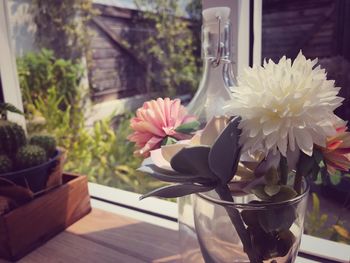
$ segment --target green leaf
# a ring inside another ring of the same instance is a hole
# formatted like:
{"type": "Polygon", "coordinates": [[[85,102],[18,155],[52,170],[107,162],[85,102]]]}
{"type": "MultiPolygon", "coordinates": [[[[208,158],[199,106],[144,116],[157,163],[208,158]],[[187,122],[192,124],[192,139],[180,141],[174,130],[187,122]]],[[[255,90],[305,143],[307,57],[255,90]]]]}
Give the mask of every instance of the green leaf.
{"type": "Polygon", "coordinates": [[[313,155],[314,159],[316,162],[316,163],[320,165],[320,164],[324,162],[324,159],[321,151],[315,148],[313,151],[313,155]]]}
{"type": "Polygon", "coordinates": [[[289,251],[292,247],[295,241],[295,237],[293,233],[289,230],[284,230],[286,231],[280,231],[278,234],[279,241],[277,244],[277,249],[279,253],[279,256],[284,257],[289,251]]]}
{"type": "Polygon", "coordinates": [[[315,162],[317,166],[317,164],[314,157],[313,156],[309,156],[302,152],[300,154],[299,160],[297,164],[297,171],[296,169],[297,174],[301,174],[304,178],[305,177],[311,173],[314,168],[315,162]]]}
{"type": "Polygon", "coordinates": [[[270,196],[272,197],[273,196],[277,194],[281,190],[281,186],[279,185],[266,185],[264,188],[265,193],[270,196]]]}
{"type": "Polygon", "coordinates": [[[339,174],[333,174],[329,176],[330,181],[333,185],[337,185],[341,182],[342,178],[343,177],[339,174]]]}
{"type": "Polygon", "coordinates": [[[260,210],[258,214],[258,218],[260,225],[265,232],[267,233],[277,231],[288,230],[293,223],[296,216],[295,209],[291,206],[286,206],[288,207],[274,208],[276,209],[273,208],[265,210],[260,210]]]}
{"type": "MultiPolygon", "coordinates": [[[[170,172],[167,170],[160,168],[157,166],[153,164],[149,164],[149,165],[142,166],[136,170],[138,171],[146,173],[155,178],[162,181],[167,182],[172,182],[183,183],[187,182],[189,183],[198,182],[196,183],[208,182],[207,178],[204,178],[197,175],[186,174],[182,173],[170,172]]],[[[212,185],[215,186],[216,184],[212,185]]]]}
{"type": "Polygon", "coordinates": [[[204,146],[195,146],[193,147],[188,147],[181,149],[178,153],[174,155],[170,162],[172,168],[176,171],[180,173],[195,175],[198,175],[202,177],[207,177],[217,181],[217,177],[211,171],[208,164],[208,158],[210,147],[204,146]]]}
{"type": "Polygon", "coordinates": [[[288,183],[288,163],[286,157],[285,157],[281,155],[280,163],[279,165],[281,176],[280,175],[281,179],[281,183],[285,185],[288,183]]]}
{"type": "Polygon", "coordinates": [[[272,197],[271,201],[276,202],[281,202],[289,200],[297,196],[298,195],[296,191],[291,187],[283,185],[282,185],[280,190],[277,194],[272,197]]]}
{"type": "Polygon", "coordinates": [[[23,115],[23,112],[21,111],[13,105],[9,103],[0,103],[0,114],[6,114],[7,110],[9,112],[16,113],[22,115],[23,115]]]}
{"type": "Polygon", "coordinates": [[[322,183],[322,179],[321,172],[319,171],[316,177],[316,181],[315,179],[314,182],[316,185],[321,185],[322,183]]]}
{"type": "Polygon", "coordinates": [[[322,214],[320,218],[320,222],[322,222],[322,224],[326,223],[328,220],[328,214],[322,214]]]}
{"type": "Polygon", "coordinates": [[[239,160],[240,151],[239,142],[239,137],[241,132],[238,126],[241,118],[236,117],[231,120],[216,140],[211,149],[209,155],[209,166],[211,170],[218,176],[222,183],[228,183],[232,179],[236,172],[239,160]]]}
{"type": "Polygon", "coordinates": [[[270,200],[271,197],[267,194],[266,193],[264,188],[266,187],[263,185],[257,185],[257,186],[251,189],[251,192],[256,195],[256,196],[262,200],[267,201],[265,200],[270,200]]]}
{"type": "Polygon", "coordinates": [[[258,211],[256,210],[243,210],[241,213],[242,218],[244,222],[247,226],[255,227],[259,225],[258,216],[258,211]]]}
{"type": "Polygon", "coordinates": [[[192,122],[186,123],[179,126],[174,130],[177,132],[187,134],[194,132],[198,130],[200,126],[200,122],[196,121],[194,121],[192,122]]]}
{"type": "Polygon", "coordinates": [[[176,185],[171,185],[162,187],[154,190],[140,197],[140,200],[151,196],[167,198],[174,198],[183,196],[188,195],[193,193],[204,192],[214,189],[213,188],[212,186],[208,186],[197,184],[174,184],[176,185]]]}
{"type": "Polygon", "coordinates": [[[177,143],[177,140],[175,138],[168,136],[166,136],[163,140],[161,144],[161,145],[165,146],[163,145],[168,145],[177,143]]]}
{"type": "Polygon", "coordinates": [[[318,197],[317,194],[313,193],[312,195],[313,203],[313,210],[317,215],[320,211],[320,202],[318,197]]]}
{"type": "Polygon", "coordinates": [[[317,163],[315,163],[310,173],[310,176],[314,182],[315,181],[319,178],[318,177],[319,173],[321,168],[320,167],[317,163]]]}
{"type": "Polygon", "coordinates": [[[279,179],[279,177],[277,169],[275,167],[271,167],[264,176],[267,185],[276,185],[278,183],[279,179]]]}

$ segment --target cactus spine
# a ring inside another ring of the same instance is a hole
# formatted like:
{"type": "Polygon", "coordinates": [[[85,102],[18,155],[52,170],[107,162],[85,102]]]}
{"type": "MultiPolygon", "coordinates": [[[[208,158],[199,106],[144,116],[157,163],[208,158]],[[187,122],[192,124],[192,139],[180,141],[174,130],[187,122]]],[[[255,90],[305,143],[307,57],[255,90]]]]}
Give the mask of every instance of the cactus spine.
{"type": "Polygon", "coordinates": [[[48,159],[45,150],[39,146],[35,145],[25,145],[19,149],[16,155],[16,163],[20,169],[24,169],[36,166],[45,163],[48,159]]]}
{"type": "Polygon", "coordinates": [[[0,174],[5,173],[11,172],[13,168],[13,164],[11,160],[8,156],[4,155],[0,155],[0,174]]]}
{"type": "Polygon", "coordinates": [[[54,137],[47,135],[34,135],[30,140],[30,144],[32,145],[36,145],[41,147],[46,151],[47,155],[47,157],[53,157],[56,151],[56,141],[54,137]]]}
{"type": "Polygon", "coordinates": [[[19,125],[15,123],[5,120],[0,120],[0,153],[4,153],[8,155],[10,157],[14,156],[18,150],[21,146],[25,145],[26,141],[26,137],[23,128],[19,125]]]}

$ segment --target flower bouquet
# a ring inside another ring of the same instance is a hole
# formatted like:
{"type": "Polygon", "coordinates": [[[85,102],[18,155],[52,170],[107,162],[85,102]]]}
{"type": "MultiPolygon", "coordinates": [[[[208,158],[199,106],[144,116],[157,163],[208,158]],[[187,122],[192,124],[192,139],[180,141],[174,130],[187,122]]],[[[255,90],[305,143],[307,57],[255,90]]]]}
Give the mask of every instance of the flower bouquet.
{"type": "Polygon", "coordinates": [[[146,194],[141,198],[152,196],[168,198],[179,197],[195,193],[194,221],[198,242],[205,262],[294,262],[299,246],[303,229],[303,223],[310,180],[322,180],[338,171],[348,171],[350,166],[350,133],[346,131],[346,123],[334,114],[334,110],[341,105],[343,99],[337,96],[340,88],[334,87],[334,81],[326,79],[326,71],[317,65],[317,60],[306,59],[301,52],[293,62],[283,56],[277,64],[271,61],[265,62],[263,66],[248,68],[238,80],[238,84],[232,94],[232,99],[222,106],[222,116],[214,116],[201,131],[195,117],[188,115],[179,100],[159,99],[147,102],[136,112],[136,117],[131,120],[131,126],[134,132],[129,138],[139,149],[134,153],[146,157],[140,170],[162,181],[173,183],[146,194]]]}

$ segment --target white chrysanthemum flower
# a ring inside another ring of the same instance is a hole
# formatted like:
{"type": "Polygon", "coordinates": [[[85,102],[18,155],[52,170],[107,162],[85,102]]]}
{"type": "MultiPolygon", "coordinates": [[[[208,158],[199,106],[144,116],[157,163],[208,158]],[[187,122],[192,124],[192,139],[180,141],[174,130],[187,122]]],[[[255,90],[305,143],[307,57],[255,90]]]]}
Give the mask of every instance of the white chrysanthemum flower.
{"type": "Polygon", "coordinates": [[[248,150],[252,152],[259,150],[267,153],[271,151],[275,152],[279,151],[283,156],[287,156],[287,150],[295,151],[299,149],[311,157],[313,150],[313,144],[325,146],[327,136],[335,136],[334,120],[339,119],[333,112],[341,103],[343,99],[337,96],[340,88],[334,86],[334,80],[327,80],[325,70],[319,66],[315,67],[317,60],[306,59],[301,52],[293,62],[285,57],[281,58],[278,64],[270,60],[264,63],[263,67],[257,66],[247,69],[239,79],[233,94],[233,98],[225,107],[228,113],[241,116],[242,120],[240,126],[242,133],[240,141],[243,146],[243,150],[248,150]]]}

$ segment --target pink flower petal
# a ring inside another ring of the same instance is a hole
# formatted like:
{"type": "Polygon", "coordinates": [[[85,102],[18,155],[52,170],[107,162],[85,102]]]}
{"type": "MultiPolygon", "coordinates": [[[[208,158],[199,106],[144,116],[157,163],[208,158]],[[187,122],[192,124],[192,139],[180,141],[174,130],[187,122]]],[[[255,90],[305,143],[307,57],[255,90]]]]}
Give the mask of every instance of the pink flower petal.
{"type": "Polygon", "coordinates": [[[148,151],[155,149],[156,147],[160,147],[160,143],[166,136],[170,136],[179,140],[188,139],[192,136],[175,132],[176,127],[184,123],[191,122],[196,120],[195,116],[188,115],[185,107],[181,105],[180,99],[171,100],[168,98],[163,99],[158,97],[158,99],[145,102],[141,108],[136,111],[136,116],[130,120],[130,126],[135,132],[127,137],[130,141],[134,142],[139,149],[134,154],[146,156],[149,155],[148,151]]]}
{"type": "Polygon", "coordinates": [[[160,147],[160,144],[163,139],[158,137],[152,137],[145,145],[143,148],[138,151],[139,154],[144,157],[148,157],[150,155],[150,151],[160,147]]]}

